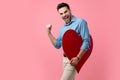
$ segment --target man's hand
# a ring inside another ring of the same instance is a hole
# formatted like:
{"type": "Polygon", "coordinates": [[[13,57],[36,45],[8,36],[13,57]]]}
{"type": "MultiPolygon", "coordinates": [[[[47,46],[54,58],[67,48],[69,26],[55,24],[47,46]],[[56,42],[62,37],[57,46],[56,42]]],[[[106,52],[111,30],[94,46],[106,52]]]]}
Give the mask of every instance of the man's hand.
{"type": "Polygon", "coordinates": [[[47,24],[46,27],[48,33],[51,33],[52,25],[51,24],[47,24]]]}
{"type": "Polygon", "coordinates": [[[73,57],[70,62],[70,63],[72,66],[76,66],[78,63],[80,59],[77,57],[73,57]]]}

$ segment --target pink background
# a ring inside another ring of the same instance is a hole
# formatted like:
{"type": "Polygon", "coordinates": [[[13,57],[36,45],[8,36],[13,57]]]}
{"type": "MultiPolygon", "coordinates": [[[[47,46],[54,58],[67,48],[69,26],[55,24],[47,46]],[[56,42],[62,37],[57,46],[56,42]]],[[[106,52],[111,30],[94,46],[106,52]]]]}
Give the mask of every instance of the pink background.
{"type": "Polygon", "coordinates": [[[90,32],[92,34],[94,41],[94,48],[92,53],[90,57],[83,67],[79,74],[79,75],[76,76],[76,80],[120,80],[120,46],[119,48],[120,42],[120,35],[119,37],[120,31],[120,19],[120,9],[119,11],[120,5],[120,1],[118,0],[51,0],[1,0],[0,3],[0,80],[60,80],[60,79],[62,72],[62,49],[58,50],[53,47],[47,35],[47,34],[45,26],[46,24],[51,23],[53,26],[52,31],[56,38],[57,37],[60,26],[64,23],[57,12],[56,9],[57,4],[62,1],[67,2],[71,5],[72,13],[78,17],[81,17],[87,20],[90,32]]]}

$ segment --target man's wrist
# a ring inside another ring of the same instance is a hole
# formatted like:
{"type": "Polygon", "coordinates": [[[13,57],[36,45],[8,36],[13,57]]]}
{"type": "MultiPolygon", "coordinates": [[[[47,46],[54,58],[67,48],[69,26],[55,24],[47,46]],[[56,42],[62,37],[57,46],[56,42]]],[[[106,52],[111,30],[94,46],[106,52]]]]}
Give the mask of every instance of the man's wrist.
{"type": "Polygon", "coordinates": [[[52,34],[51,33],[51,31],[48,31],[48,35],[52,34]]]}

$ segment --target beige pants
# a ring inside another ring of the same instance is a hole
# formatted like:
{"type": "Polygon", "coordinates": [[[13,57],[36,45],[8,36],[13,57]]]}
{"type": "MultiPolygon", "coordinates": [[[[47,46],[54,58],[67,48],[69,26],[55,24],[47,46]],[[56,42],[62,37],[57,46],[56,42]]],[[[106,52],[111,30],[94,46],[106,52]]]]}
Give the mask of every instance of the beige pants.
{"type": "Polygon", "coordinates": [[[75,67],[71,65],[69,59],[67,57],[63,57],[63,73],[61,79],[62,80],[75,80],[76,71],[75,67]]]}

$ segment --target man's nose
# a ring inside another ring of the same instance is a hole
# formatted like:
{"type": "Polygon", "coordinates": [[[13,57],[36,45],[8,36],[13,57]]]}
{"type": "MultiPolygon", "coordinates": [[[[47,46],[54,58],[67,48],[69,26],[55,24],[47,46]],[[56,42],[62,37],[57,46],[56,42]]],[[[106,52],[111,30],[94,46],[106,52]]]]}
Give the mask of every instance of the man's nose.
{"type": "Polygon", "coordinates": [[[63,17],[67,16],[65,15],[67,14],[63,14],[63,17]]]}

